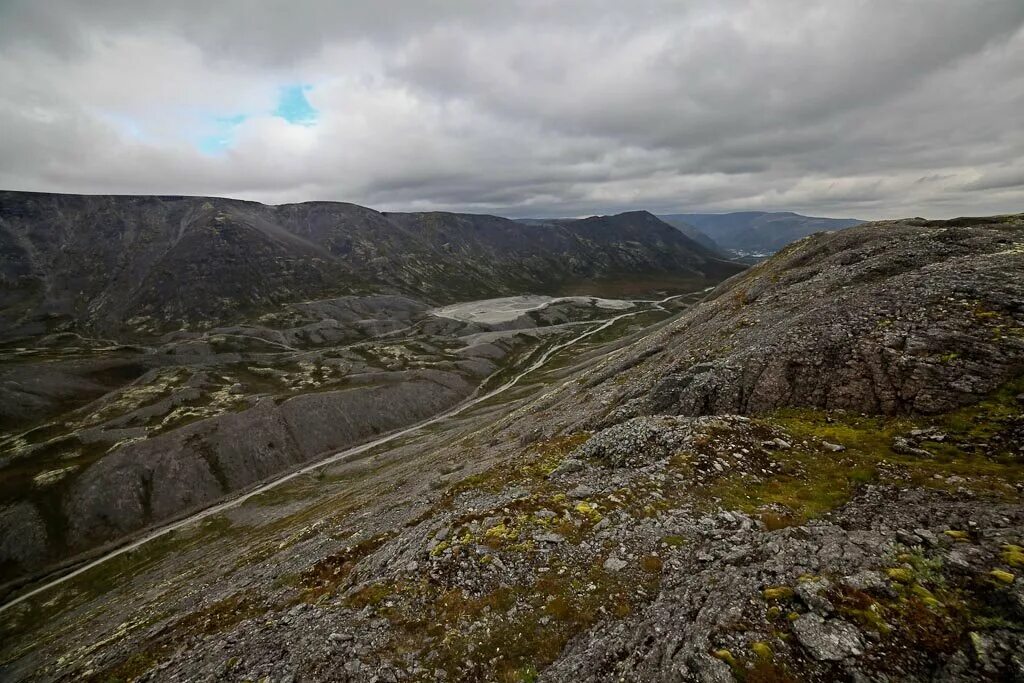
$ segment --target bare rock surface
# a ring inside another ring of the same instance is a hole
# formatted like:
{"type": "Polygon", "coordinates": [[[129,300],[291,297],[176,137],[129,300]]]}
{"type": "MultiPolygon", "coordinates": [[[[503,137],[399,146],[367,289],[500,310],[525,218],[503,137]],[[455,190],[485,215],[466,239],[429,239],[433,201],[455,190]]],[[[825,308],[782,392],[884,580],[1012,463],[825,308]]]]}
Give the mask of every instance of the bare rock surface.
{"type": "Polygon", "coordinates": [[[635,363],[626,386],[617,390],[612,400],[620,406],[607,418],[610,423],[635,415],[668,412],[690,414],[762,412],[785,406],[819,407],[889,414],[904,412],[938,413],[975,401],[1011,377],[1024,366],[1024,341],[1019,334],[1003,333],[1020,327],[1024,318],[1024,280],[1019,275],[1024,253],[1024,219],[1018,216],[928,222],[915,220],[874,223],[806,238],[713,291],[709,301],[637,347],[631,353],[635,363]]]}

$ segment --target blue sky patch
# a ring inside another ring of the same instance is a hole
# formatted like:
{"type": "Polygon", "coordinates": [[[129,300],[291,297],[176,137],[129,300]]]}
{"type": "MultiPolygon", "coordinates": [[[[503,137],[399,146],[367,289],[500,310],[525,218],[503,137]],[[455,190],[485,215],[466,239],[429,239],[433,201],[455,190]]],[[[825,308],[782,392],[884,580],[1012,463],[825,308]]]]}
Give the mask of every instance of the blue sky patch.
{"type": "Polygon", "coordinates": [[[248,117],[242,113],[234,116],[215,117],[212,126],[214,132],[204,136],[197,141],[197,147],[202,153],[214,155],[221,153],[233,144],[236,129],[248,117]]]}
{"type": "MultiPolygon", "coordinates": [[[[203,126],[203,133],[195,139],[195,145],[203,154],[216,155],[222,154],[234,145],[237,129],[251,114],[241,113],[229,116],[210,116],[203,126]]],[[[269,114],[282,118],[291,124],[307,126],[315,125],[319,112],[308,102],[305,93],[313,87],[307,84],[292,84],[279,88],[276,108],[269,114]]]]}
{"type": "Polygon", "coordinates": [[[279,92],[278,104],[273,115],[283,118],[291,124],[312,125],[316,122],[318,112],[308,101],[304,93],[313,87],[304,83],[282,87],[279,92]]]}

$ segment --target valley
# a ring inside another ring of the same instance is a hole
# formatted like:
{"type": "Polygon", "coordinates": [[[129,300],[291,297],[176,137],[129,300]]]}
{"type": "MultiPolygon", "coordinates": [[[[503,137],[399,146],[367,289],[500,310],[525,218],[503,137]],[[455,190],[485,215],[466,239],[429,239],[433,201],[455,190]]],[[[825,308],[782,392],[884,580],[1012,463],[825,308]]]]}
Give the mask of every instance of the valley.
{"type": "MultiPolygon", "coordinates": [[[[267,559],[252,547],[284,541],[275,534],[296,524],[315,525],[337,515],[336,506],[348,507],[353,499],[370,503],[351,483],[375,480],[371,491],[394,476],[393,470],[407,471],[425,466],[423,448],[475,438],[481,428],[562,382],[572,371],[592,364],[609,351],[667,322],[704,295],[703,291],[646,301],[590,300],[582,296],[566,300],[536,299],[469,302],[459,306],[459,310],[488,311],[508,328],[492,332],[473,332],[463,340],[455,335],[451,345],[487,346],[493,370],[476,389],[449,409],[356,446],[322,456],[307,464],[235,493],[224,500],[110,548],[104,546],[57,571],[10,584],[1,612],[12,614],[7,625],[19,630],[29,623],[43,624],[61,613],[75,614],[74,605],[92,593],[95,583],[111,587],[127,579],[133,586],[174,570],[166,562],[181,569],[187,566],[212,578],[225,569],[225,557],[237,568],[267,559]],[[564,321],[536,327],[537,312],[557,306],[562,310],[545,312],[546,320],[564,321]],[[245,539],[223,532],[245,518],[245,539]],[[261,543],[248,533],[262,534],[261,528],[271,535],[261,543]],[[506,355],[496,355],[495,349],[508,350],[506,355]],[[510,319],[509,310],[522,311],[510,319]],[[410,458],[420,464],[402,462],[410,458]]],[[[384,359],[401,355],[439,321],[429,313],[397,337],[379,341],[384,359]]],[[[415,486],[439,490],[456,470],[442,466],[430,477],[416,476],[415,486]]],[[[259,367],[281,367],[261,351],[259,367]]],[[[287,363],[299,351],[280,351],[287,363]]],[[[411,363],[426,363],[423,357],[411,355],[411,363]]],[[[32,480],[51,482],[43,473],[32,480]]],[[[203,369],[218,366],[210,359],[203,369]]],[[[135,611],[139,605],[120,605],[135,611]]],[[[178,584],[176,590],[188,588],[188,584],[178,584]]],[[[120,606],[103,619],[115,616],[120,606]]],[[[387,372],[404,372],[392,366],[387,372]]],[[[394,412],[391,404],[383,412],[394,412]]]]}
{"type": "MultiPolygon", "coordinates": [[[[8,580],[63,556],[117,541],[124,535],[173,518],[305,462],[314,462],[296,472],[358,453],[444,419],[506,391],[554,355],[633,316],[648,315],[648,324],[679,309],[678,295],[658,301],[527,298],[475,302],[434,310],[400,297],[368,297],[302,303],[301,310],[331,311],[330,325],[273,330],[257,326],[218,328],[149,348],[58,346],[52,349],[16,349],[2,358],[8,377],[78,371],[123,362],[148,369],[138,377],[88,403],[0,440],[8,556],[2,557],[8,580]],[[347,324],[339,311],[374,315],[347,324]],[[331,453],[388,433],[341,455],[331,453]],[[459,320],[459,309],[476,311],[459,320]],[[126,500],[138,502],[127,510],[126,500]]],[[[64,336],[55,341],[76,345],[83,339],[64,336]]]]}
{"type": "Polygon", "coordinates": [[[264,306],[255,314],[143,335],[137,329],[102,338],[87,320],[4,345],[2,372],[10,434],[3,441],[5,587],[0,613],[0,675],[11,681],[271,680],[816,680],[933,670],[948,680],[1000,679],[1015,666],[1024,607],[1020,581],[1024,487],[1021,215],[947,221],[890,220],[804,238],[720,283],[627,298],[528,292],[459,301],[423,300],[404,293],[359,293],[264,306]]]}

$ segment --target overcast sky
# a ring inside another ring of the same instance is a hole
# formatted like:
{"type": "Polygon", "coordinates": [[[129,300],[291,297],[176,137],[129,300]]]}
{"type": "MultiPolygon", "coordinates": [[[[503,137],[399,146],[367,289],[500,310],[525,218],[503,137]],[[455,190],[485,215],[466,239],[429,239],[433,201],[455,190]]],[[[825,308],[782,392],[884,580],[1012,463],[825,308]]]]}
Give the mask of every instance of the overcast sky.
{"type": "Polygon", "coordinates": [[[314,199],[350,201],[386,210],[450,209],[518,216],[569,216],[640,208],[659,212],[761,209],[868,218],[919,215],[930,217],[1024,211],[1024,0],[693,0],[437,2],[226,0],[0,0],[0,188],[68,192],[221,195],[276,203],[314,199]]]}

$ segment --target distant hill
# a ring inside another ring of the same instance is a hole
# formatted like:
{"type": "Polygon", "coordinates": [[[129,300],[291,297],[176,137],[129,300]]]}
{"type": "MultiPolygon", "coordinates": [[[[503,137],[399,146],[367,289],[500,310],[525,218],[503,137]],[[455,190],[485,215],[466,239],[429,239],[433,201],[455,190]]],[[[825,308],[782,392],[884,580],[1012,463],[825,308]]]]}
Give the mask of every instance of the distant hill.
{"type": "Polygon", "coordinates": [[[164,196],[93,196],[0,191],[0,339],[71,329],[85,329],[106,335],[154,334],[186,326],[194,330],[232,322],[293,302],[352,294],[402,294],[433,304],[525,293],[622,295],[707,286],[742,270],[645,211],[537,226],[494,216],[438,212],[386,213],[348,203],[312,202],[274,206],[223,198],[164,196]]]}
{"type": "Polygon", "coordinates": [[[721,214],[675,214],[658,216],[663,220],[673,225],[680,223],[690,226],[706,235],[721,248],[746,254],[761,253],[774,253],[789,243],[817,232],[839,230],[864,223],[860,219],[840,219],[805,216],[791,212],[736,212],[721,214]]]}
{"type": "Polygon", "coordinates": [[[688,237],[705,247],[719,253],[725,253],[725,249],[706,233],[693,225],[675,215],[669,215],[665,216],[658,216],[661,220],[671,225],[688,237]]]}

